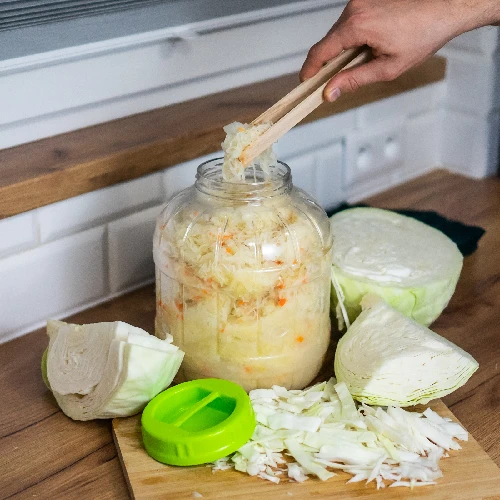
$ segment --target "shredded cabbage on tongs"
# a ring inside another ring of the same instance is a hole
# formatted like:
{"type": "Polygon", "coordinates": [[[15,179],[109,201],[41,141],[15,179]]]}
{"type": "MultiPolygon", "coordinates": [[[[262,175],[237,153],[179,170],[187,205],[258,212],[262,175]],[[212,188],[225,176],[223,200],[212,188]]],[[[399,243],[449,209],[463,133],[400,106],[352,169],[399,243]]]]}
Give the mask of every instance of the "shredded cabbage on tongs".
{"type": "MultiPolygon", "coordinates": [[[[253,125],[236,122],[224,126],[224,130],[227,134],[225,139],[221,146],[224,152],[224,160],[222,170],[224,180],[230,182],[241,182],[245,180],[245,167],[240,160],[240,157],[247,146],[272,126],[271,122],[253,125]]],[[[257,164],[265,175],[269,176],[269,171],[270,167],[276,164],[277,157],[272,150],[272,148],[268,148],[254,159],[248,167],[252,167],[254,176],[255,176],[255,168],[257,164]]]]}

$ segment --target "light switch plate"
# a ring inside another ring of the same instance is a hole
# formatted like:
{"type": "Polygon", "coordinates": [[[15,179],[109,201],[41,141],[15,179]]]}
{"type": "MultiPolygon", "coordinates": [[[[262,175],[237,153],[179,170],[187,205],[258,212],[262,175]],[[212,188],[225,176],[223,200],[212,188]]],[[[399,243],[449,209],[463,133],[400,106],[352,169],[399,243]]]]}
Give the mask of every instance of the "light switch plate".
{"type": "Polygon", "coordinates": [[[373,131],[358,131],[347,136],[346,163],[344,182],[346,188],[361,184],[368,184],[373,181],[376,174],[389,172],[401,167],[405,156],[404,151],[405,146],[404,137],[404,124],[392,122],[389,126],[379,126],[373,131]]]}

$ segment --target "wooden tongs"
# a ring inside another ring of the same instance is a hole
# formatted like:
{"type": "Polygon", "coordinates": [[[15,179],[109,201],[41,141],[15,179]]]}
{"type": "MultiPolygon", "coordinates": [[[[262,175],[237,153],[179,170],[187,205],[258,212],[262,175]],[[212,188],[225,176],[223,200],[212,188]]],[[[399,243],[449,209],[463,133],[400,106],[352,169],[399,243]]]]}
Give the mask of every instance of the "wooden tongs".
{"type": "Polygon", "coordinates": [[[270,122],[274,124],[245,148],[239,158],[243,165],[247,166],[253,159],[268,148],[282,136],[320,105],[324,100],[323,93],[327,83],[333,76],[341,71],[366,62],[370,60],[372,55],[371,50],[365,46],[356,48],[344,50],[341,54],[330,61],[314,76],[299,85],[250,123],[254,125],[270,122]]]}

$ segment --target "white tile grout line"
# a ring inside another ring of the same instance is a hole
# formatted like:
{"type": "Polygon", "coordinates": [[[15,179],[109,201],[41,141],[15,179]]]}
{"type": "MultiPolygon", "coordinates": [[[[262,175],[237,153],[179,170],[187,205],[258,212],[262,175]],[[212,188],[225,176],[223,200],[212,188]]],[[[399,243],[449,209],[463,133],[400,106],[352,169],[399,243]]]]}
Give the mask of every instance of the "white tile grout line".
{"type": "MultiPolygon", "coordinates": [[[[116,213],[105,215],[89,221],[87,220],[76,224],[61,231],[48,236],[44,241],[39,243],[40,245],[51,243],[67,237],[76,235],[99,226],[106,226],[110,223],[130,216],[158,205],[164,203],[163,197],[163,189],[161,189],[160,197],[144,202],[138,205],[132,205],[116,213]]],[[[77,196],[85,196],[89,194],[95,193],[113,186],[109,186],[95,191],[91,191],[77,196]]],[[[128,182],[133,182],[140,178],[129,180],[128,182]]],[[[39,238],[41,233],[41,229],[39,225],[39,238]]],[[[66,199],[71,200],[76,197],[73,197],[66,199]]],[[[66,200],[61,200],[62,203],[66,200]]]]}
{"type": "Polygon", "coordinates": [[[104,224],[104,232],[103,236],[104,240],[103,242],[104,264],[103,268],[104,276],[104,280],[106,284],[106,292],[109,296],[112,286],[111,288],[110,265],[109,238],[109,223],[104,224]]]}
{"type": "MultiPolygon", "coordinates": [[[[53,315],[49,319],[56,319],[60,320],[73,315],[84,310],[89,309],[100,304],[104,303],[131,292],[147,285],[154,283],[155,279],[153,277],[122,290],[80,305],[66,311],[53,315]]],[[[7,342],[15,339],[34,331],[45,327],[47,319],[43,321],[37,322],[19,330],[10,333],[0,338],[0,345],[7,342]]]]}
{"type": "Polygon", "coordinates": [[[35,209],[32,214],[33,220],[35,239],[35,245],[33,246],[40,246],[41,244],[41,230],[39,218],[39,210],[35,209]]]}

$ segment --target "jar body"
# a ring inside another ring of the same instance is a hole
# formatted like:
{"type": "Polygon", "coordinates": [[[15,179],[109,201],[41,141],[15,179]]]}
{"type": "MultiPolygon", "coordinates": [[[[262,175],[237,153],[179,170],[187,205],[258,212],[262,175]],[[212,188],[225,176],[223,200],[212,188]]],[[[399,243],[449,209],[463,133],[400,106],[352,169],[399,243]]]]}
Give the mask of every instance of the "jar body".
{"type": "MultiPolygon", "coordinates": [[[[183,380],[211,377],[227,379],[239,383],[247,390],[270,387],[274,384],[296,389],[306,386],[318,373],[330,341],[330,324],[329,313],[332,240],[328,218],[321,208],[302,191],[292,188],[290,180],[281,184],[281,189],[272,189],[272,182],[255,190],[255,182],[251,196],[243,196],[246,186],[240,185],[233,194],[222,183],[223,195],[212,185],[204,190],[199,177],[196,185],[185,190],[168,204],[158,219],[154,240],[157,303],[156,335],[164,339],[169,332],[186,355],[179,374],[183,380]]],[[[275,180],[279,185],[279,172],[274,172],[275,180]]]]}

